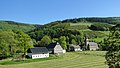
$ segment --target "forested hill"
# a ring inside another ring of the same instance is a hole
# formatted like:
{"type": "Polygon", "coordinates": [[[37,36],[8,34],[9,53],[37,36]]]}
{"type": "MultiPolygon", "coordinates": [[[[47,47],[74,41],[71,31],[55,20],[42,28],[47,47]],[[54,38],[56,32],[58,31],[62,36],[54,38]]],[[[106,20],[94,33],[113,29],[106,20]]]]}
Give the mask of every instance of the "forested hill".
{"type": "Polygon", "coordinates": [[[89,38],[101,38],[105,37],[109,35],[109,31],[114,25],[119,24],[120,24],[120,17],[107,17],[101,18],[103,17],[99,18],[101,17],[91,17],[89,18],[80,18],[68,19],[60,21],[56,21],[46,24],[42,26],[38,26],[35,30],[29,31],[28,34],[29,34],[31,38],[36,39],[34,40],[39,41],[46,35],[50,36],[52,39],[62,37],[60,36],[65,36],[71,38],[71,34],[72,35],[76,36],[79,35],[79,32],[83,33],[83,35],[87,34],[89,38]]]}
{"type": "Polygon", "coordinates": [[[45,28],[58,27],[62,28],[60,27],[65,28],[63,27],[67,28],[66,27],[68,28],[70,25],[72,28],[76,27],[74,28],[82,29],[86,29],[87,28],[88,30],[88,26],[91,26],[91,24],[97,24],[97,26],[100,25],[99,27],[101,27],[105,26],[109,24],[109,25],[113,25],[120,24],[120,17],[87,17],[83,18],[77,18],[69,19],[54,21],[49,23],[44,25],[45,26],[40,27],[42,26],[37,26],[36,30],[40,30],[45,28]]]}
{"type": "Polygon", "coordinates": [[[113,24],[120,24],[120,17],[88,17],[84,18],[79,18],[67,19],[60,21],[55,21],[48,24],[55,23],[74,23],[87,22],[95,23],[96,22],[104,23],[113,24]]]}
{"type": "Polygon", "coordinates": [[[22,23],[11,21],[0,21],[0,31],[11,30],[17,30],[24,31],[25,32],[30,31],[34,29],[35,29],[35,25],[28,24],[22,23]]]}
{"type": "Polygon", "coordinates": [[[82,28],[86,28],[86,25],[85,27],[84,23],[100,23],[115,24],[120,24],[120,17],[87,17],[85,18],[80,18],[66,19],[61,21],[57,21],[51,22],[47,24],[43,25],[45,26],[38,25],[34,25],[22,23],[11,21],[4,21],[0,20],[0,31],[7,30],[21,30],[25,32],[30,31],[35,29],[39,30],[44,28],[57,27],[66,27],[70,25],[71,24],[62,24],[65,23],[79,23],[83,24],[82,26],[82,28]]]}

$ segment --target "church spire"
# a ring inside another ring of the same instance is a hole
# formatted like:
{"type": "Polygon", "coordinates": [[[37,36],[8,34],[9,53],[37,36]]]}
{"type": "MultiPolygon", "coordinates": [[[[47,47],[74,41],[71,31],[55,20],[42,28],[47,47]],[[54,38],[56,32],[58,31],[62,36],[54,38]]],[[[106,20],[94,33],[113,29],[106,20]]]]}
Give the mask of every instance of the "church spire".
{"type": "Polygon", "coordinates": [[[85,45],[86,47],[89,41],[87,35],[85,35],[85,45]]]}
{"type": "Polygon", "coordinates": [[[85,34],[85,42],[84,40],[85,44],[84,46],[86,51],[88,44],[88,42],[89,42],[87,34],[85,34]]]}

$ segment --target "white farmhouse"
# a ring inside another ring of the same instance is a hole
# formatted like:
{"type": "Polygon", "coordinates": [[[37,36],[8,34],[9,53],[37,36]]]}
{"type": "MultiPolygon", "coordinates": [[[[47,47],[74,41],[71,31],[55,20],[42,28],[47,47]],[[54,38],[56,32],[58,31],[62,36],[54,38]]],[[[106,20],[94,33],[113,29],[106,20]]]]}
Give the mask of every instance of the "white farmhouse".
{"type": "Polygon", "coordinates": [[[49,57],[49,52],[47,48],[45,47],[34,47],[36,48],[32,48],[28,49],[27,54],[27,55],[33,59],[40,58],[45,58],[49,57]]]}
{"type": "Polygon", "coordinates": [[[55,54],[59,54],[66,53],[66,50],[63,49],[59,43],[50,43],[47,47],[47,48],[49,51],[49,53],[55,54]]]}

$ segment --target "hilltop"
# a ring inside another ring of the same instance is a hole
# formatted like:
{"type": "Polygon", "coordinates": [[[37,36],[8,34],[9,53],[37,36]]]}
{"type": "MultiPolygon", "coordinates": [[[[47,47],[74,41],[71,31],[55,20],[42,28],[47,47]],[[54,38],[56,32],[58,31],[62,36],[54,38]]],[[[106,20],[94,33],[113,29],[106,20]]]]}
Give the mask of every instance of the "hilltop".
{"type": "Polygon", "coordinates": [[[0,21],[0,31],[13,30],[18,30],[26,32],[31,30],[35,29],[35,25],[22,23],[13,21],[0,21]]]}
{"type": "Polygon", "coordinates": [[[80,30],[83,29],[88,29],[88,26],[90,26],[95,23],[101,23],[114,25],[115,24],[120,24],[120,17],[87,17],[85,18],[80,18],[66,19],[61,21],[57,21],[51,22],[47,24],[43,25],[31,24],[20,23],[22,22],[9,21],[5,20],[7,21],[1,20],[0,21],[0,30],[17,29],[15,30],[29,31],[35,29],[35,30],[38,29],[48,28],[55,27],[65,27],[69,26],[73,29],[75,27],[79,28],[80,30]]]}
{"type": "MultiPolygon", "coordinates": [[[[73,23],[86,22],[92,22],[90,23],[98,22],[112,24],[120,24],[120,17],[86,17],[84,18],[79,18],[67,19],[60,21],[54,21],[56,22],[67,23],[65,22],[69,23],[73,23]]],[[[53,21],[52,23],[54,23],[53,21]]]]}

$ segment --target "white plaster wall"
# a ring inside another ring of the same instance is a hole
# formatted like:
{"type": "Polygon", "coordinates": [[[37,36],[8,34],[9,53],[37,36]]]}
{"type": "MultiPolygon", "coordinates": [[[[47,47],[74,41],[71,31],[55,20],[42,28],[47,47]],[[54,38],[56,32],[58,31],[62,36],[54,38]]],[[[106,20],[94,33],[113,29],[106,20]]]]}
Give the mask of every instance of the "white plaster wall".
{"type": "Polygon", "coordinates": [[[63,53],[66,53],[66,50],[63,50],[63,53]]]}
{"type": "Polygon", "coordinates": [[[45,54],[34,54],[32,55],[32,59],[41,58],[45,58],[49,57],[49,53],[45,54]]]}
{"type": "Polygon", "coordinates": [[[54,49],[54,53],[63,53],[63,49],[60,45],[56,45],[54,49]]]}
{"type": "Polygon", "coordinates": [[[99,48],[96,46],[90,46],[90,50],[97,50],[99,48]]]}
{"type": "Polygon", "coordinates": [[[76,48],[75,51],[83,51],[79,48],[76,48]]]}

